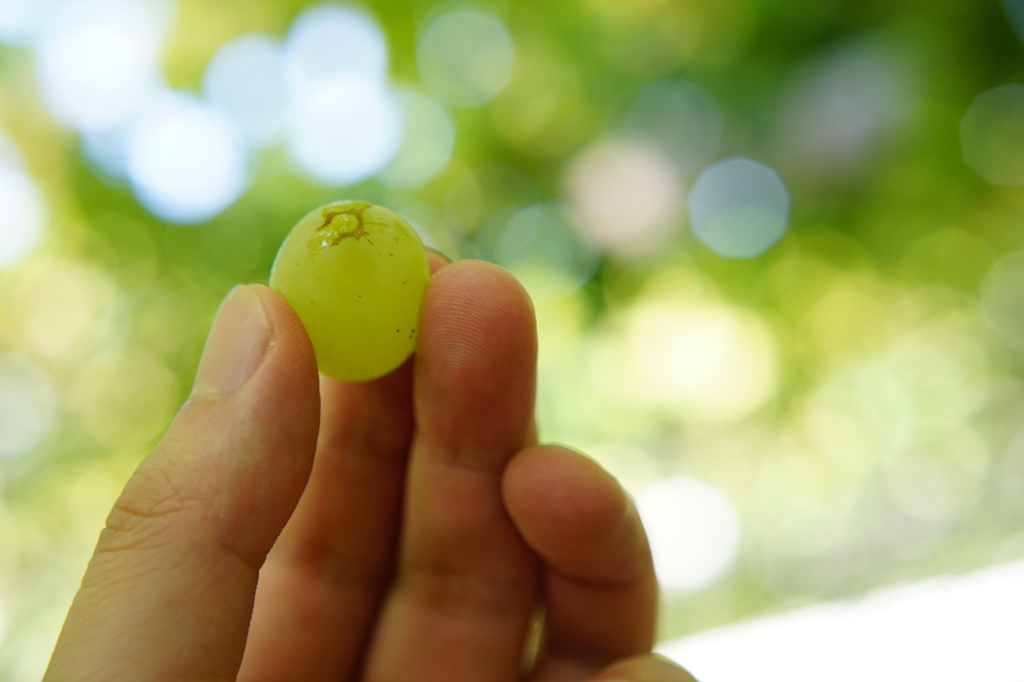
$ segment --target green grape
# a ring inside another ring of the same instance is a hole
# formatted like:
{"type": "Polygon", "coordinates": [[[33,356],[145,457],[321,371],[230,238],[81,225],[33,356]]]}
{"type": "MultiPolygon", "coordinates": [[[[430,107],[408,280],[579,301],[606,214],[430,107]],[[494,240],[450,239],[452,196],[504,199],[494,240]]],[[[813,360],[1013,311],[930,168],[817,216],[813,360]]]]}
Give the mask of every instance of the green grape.
{"type": "Polygon", "coordinates": [[[301,219],[287,236],[274,260],[269,285],[285,298],[301,320],[311,340],[321,373],[343,381],[365,381],[380,377],[399,366],[414,351],[421,307],[430,272],[425,250],[416,232],[396,213],[368,202],[342,201],[318,208],[301,219]]]}

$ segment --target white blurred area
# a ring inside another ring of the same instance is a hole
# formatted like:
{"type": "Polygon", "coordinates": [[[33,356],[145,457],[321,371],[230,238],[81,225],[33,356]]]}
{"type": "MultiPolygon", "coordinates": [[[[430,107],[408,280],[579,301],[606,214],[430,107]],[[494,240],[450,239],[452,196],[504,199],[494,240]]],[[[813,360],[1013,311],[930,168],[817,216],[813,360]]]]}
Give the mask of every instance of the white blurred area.
{"type": "Polygon", "coordinates": [[[295,93],[288,119],[286,138],[292,156],[302,169],[324,184],[338,186],[350,185],[368,178],[380,171],[394,156],[399,148],[403,124],[402,113],[394,96],[382,83],[361,76],[337,75],[316,80],[295,93]]]}
{"type": "Polygon", "coordinates": [[[45,197],[38,185],[25,171],[20,151],[14,142],[0,130],[0,269],[14,265],[31,253],[45,238],[49,214],[49,207],[45,197]]]}
{"type": "Polygon", "coordinates": [[[682,182],[676,169],[669,160],[648,147],[618,142],[599,142],[584,151],[572,161],[566,171],[564,185],[568,200],[580,216],[588,236],[597,245],[618,256],[633,257],[655,253],[675,236],[681,223],[684,202],[682,182]]]}
{"type": "Polygon", "coordinates": [[[156,58],[166,27],[167,12],[161,12],[151,3],[128,0],[81,0],[61,4],[47,20],[35,44],[38,80],[42,96],[50,109],[58,119],[76,130],[91,131],[107,129],[127,124],[161,88],[161,76],[156,58]]]}
{"type": "Polygon", "coordinates": [[[236,200],[244,189],[246,181],[246,157],[237,128],[222,114],[195,98],[169,92],[146,111],[132,128],[128,143],[126,165],[136,196],[143,205],[155,215],[174,223],[199,223],[213,217],[236,200]]]}
{"type": "MultiPolygon", "coordinates": [[[[177,9],[174,0],[71,0],[59,3],[10,1],[0,6],[0,41],[27,45],[35,51],[37,81],[44,102],[58,120],[80,133],[84,155],[95,172],[107,182],[130,184],[139,201],[154,215],[170,223],[189,224],[209,221],[238,199],[247,187],[261,150],[284,144],[297,170],[319,184],[342,187],[377,177],[385,184],[414,189],[430,181],[449,164],[455,140],[455,124],[439,101],[408,88],[397,88],[388,82],[388,47],[381,27],[368,9],[352,4],[328,3],[310,6],[297,15],[283,41],[261,33],[246,33],[224,42],[209,61],[203,75],[201,97],[168,89],[156,60],[177,9]]],[[[471,14],[454,25],[471,28],[476,52],[491,50],[495,29],[504,37],[496,53],[503,83],[511,66],[511,43],[501,23],[488,15],[471,14]]],[[[467,83],[463,63],[434,65],[435,77],[467,83]]],[[[474,81],[480,70],[471,70],[473,87],[495,89],[495,73],[474,81]]],[[[25,214],[31,198],[9,202],[25,214]]],[[[19,180],[5,177],[6,188],[19,180]]]]}
{"type": "Polygon", "coordinates": [[[636,304],[624,317],[620,345],[611,355],[619,355],[622,359],[607,358],[609,370],[620,376],[602,375],[607,381],[622,385],[609,390],[655,408],[676,411],[696,423],[721,425],[736,422],[748,416],[773,396],[777,388],[774,345],[770,333],[756,316],[710,300],[654,298],[636,304]]]}
{"type": "Polygon", "coordinates": [[[906,682],[911,679],[932,682],[1020,682],[1024,677],[1024,659],[1021,655],[1021,635],[1024,631],[1024,563],[1013,563],[961,577],[937,578],[906,586],[881,589],[855,601],[819,605],[785,614],[753,620],[661,644],[657,650],[687,668],[701,682],[822,682],[906,682]]]}
{"type": "Polygon", "coordinates": [[[266,147],[278,141],[283,130],[288,102],[286,62],[282,45],[271,37],[260,33],[248,33],[224,43],[212,57],[204,73],[202,82],[204,98],[215,108],[221,111],[233,121],[249,145],[256,148],[266,147]]]}
{"type": "Polygon", "coordinates": [[[961,142],[964,159],[968,166],[989,183],[1000,186],[1015,186],[1024,185],[1024,85],[1012,83],[992,89],[979,95],[970,106],[962,119],[960,129],[961,142]]]}
{"type": "Polygon", "coordinates": [[[20,45],[31,41],[42,24],[44,18],[54,0],[4,0],[0,5],[0,43],[15,45],[20,45]]]}
{"type": "Polygon", "coordinates": [[[364,10],[353,5],[323,4],[307,8],[295,18],[286,39],[287,73],[292,88],[302,89],[322,79],[340,76],[355,76],[378,82],[383,81],[387,74],[388,54],[383,32],[373,17],[364,10]]]}
{"type": "MultiPolygon", "coordinates": [[[[170,91],[165,85],[156,59],[176,8],[172,0],[79,0],[58,5],[47,19],[35,44],[38,83],[46,104],[58,119],[81,133],[85,156],[105,178],[127,179],[140,203],[156,216],[169,222],[189,224],[210,219],[236,200],[246,186],[246,161],[240,128],[228,116],[191,95],[170,91]]],[[[221,106],[227,97],[218,91],[221,106]]]]}
{"type": "Polygon", "coordinates": [[[58,399],[57,389],[46,370],[32,361],[10,354],[0,355],[0,460],[16,458],[32,450],[50,433],[56,418],[58,399]]]}
{"type": "Polygon", "coordinates": [[[663,480],[645,487],[636,494],[636,502],[651,548],[655,569],[659,584],[663,589],[678,590],[697,590],[708,586],[722,576],[735,560],[739,546],[741,525],[738,513],[726,495],[706,482],[680,477],[663,480]]]}
{"type": "Polygon", "coordinates": [[[431,19],[420,35],[417,47],[417,62],[422,80],[425,86],[449,105],[464,107],[475,107],[484,104],[496,95],[510,80],[514,63],[514,44],[504,23],[498,17],[473,9],[463,8],[447,12],[431,19]]]}
{"type": "Polygon", "coordinates": [[[770,167],[746,157],[734,157],[716,163],[703,170],[691,189],[688,199],[688,207],[691,226],[697,239],[718,255],[728,258],[753,258],[765,252],[782,237],[788,226],[790,199],[789,192],[778,173],[770,167]]]}
{"type": "Polygon", "coordinates": [[[296,18],[285,42],[290,101],[286,122],[286,142],[291,155],[301,169],[323,184],[342,186],[362,181],[374,175],[386,166],[399,150],[403,129],[403,114],[398,102],[385,80],[388,58],[383,33],[374,19],[363,11],[350,6],[321,5],[307,9],[296,18]]]}

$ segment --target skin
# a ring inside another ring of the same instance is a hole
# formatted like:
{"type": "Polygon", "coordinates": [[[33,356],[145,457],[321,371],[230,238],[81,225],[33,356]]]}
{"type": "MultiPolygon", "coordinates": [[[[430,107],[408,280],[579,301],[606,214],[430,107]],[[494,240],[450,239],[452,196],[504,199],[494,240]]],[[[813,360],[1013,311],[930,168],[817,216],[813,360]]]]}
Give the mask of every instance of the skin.
{"type": "Polygon", "coordinates": [[[685,671],[652,654],[657,591],[648,546],[635,507],[616,481],[588,458],[563,447],[537,444],[534,422],[536,335],[532,304],[517,281],[498,267],[473,260],[450,264],[432,254],[434,276],[426,294],[416,357],[379,381],[350,385],[318,377],[312,349],[300,323],[282,298],[266,287],[252,285],[270,325],[270,344],[254,374],[234,392],[193,395],[129,482],[108,520],[54,651],[45,682],[104,680],[448,682],[585,682],[589,681],[694,682],[685,671]]]}

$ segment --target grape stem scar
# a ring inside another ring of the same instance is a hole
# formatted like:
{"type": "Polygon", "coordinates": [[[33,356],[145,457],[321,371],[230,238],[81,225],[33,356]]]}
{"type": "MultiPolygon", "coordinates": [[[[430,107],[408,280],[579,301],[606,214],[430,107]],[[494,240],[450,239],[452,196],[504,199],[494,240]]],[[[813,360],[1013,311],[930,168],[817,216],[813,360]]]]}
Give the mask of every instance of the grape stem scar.
{"type": "Polygon", "coordinates": [[[369,238],[369,234],[363,226],[370,224],[381,225],[383,224],[365,220],[363,214],[371,205],[364,205],[358,208],[353,207],[340,210],[325,210],[322,215],[323,221],[317,232],[327,230],[336,218],[344,216],[351,216],[358,221],[356,227],[345,231],[337,231],[330,234],[324,241],[332,246],[336,246],[345,238],[354,237],[357,241],[364,236],[372,246],[373,242],[369,238]]]}

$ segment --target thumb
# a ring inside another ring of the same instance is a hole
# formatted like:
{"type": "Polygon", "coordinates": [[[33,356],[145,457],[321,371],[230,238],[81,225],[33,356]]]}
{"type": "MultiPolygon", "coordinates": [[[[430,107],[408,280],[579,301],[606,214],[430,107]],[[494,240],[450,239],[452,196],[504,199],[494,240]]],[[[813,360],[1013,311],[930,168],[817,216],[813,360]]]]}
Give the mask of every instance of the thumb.
{"type": "Polygon", "coordinates": [[[300,322],[282,298],[265,286],[237,286],[222,303],[203,354],[192,395],[157,446],[141,463],[112,510],[57,643],[45,680],[234,680],[242,658],[259,569],[276,538],[293,511],[309,477],[315,446],[319,414],[318,381],[314,354],[300,322]]]}

